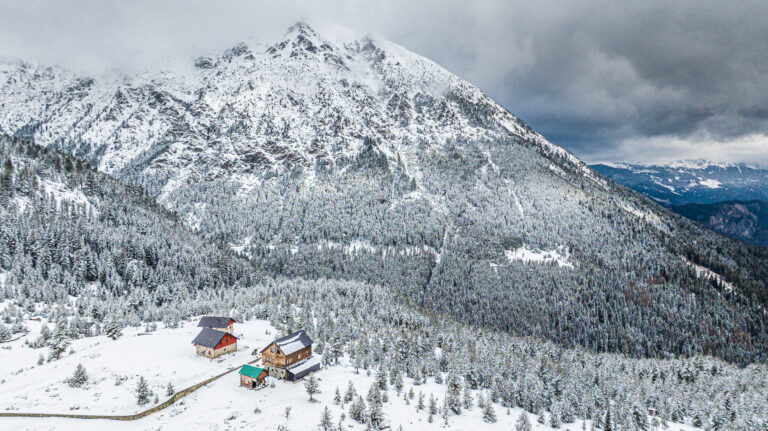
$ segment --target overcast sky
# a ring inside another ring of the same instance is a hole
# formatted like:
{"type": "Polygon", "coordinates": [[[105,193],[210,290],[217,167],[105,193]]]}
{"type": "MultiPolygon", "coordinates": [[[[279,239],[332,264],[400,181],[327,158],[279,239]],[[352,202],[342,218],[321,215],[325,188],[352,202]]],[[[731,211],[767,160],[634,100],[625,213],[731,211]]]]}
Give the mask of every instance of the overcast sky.
{"type": "Polygon", "coordinates": [[[249,37],[274,38],[299,19],[319,26],[330,21],[387,38],[432,59],[476,85],[552,141],[567,148],[586,161],[620,160],[654,162],[688,158],[708,158],[717,161],[744,161],[768,166],[768,1],[651,1],[623,2],[561,1],[512,1],[382,0],[371,2],[348,0],[303,1],[104,1],[16,1],[0,0],[0,56],[25,58],[90,73],[104,69],[141,70],[167,60],[186,60],[205,52],[217,52],[249,37]]]}

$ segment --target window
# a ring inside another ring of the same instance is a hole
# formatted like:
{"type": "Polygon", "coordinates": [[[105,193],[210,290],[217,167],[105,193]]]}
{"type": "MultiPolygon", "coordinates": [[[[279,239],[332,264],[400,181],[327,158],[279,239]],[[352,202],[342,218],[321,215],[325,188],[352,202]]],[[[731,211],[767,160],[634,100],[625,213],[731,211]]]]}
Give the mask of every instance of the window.
{"type": "Polygon", "coordinates": [[[274,344],[272,347],[271,345],[270,351],[271,353],[275,353],[275,349],[274,344]]]}

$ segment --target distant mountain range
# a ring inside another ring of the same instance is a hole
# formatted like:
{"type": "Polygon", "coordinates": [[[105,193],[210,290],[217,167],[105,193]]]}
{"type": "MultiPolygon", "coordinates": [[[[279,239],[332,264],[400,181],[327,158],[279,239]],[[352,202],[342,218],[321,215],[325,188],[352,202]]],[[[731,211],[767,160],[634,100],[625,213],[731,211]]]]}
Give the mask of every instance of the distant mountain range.
{"type": "Polygon", "coordinates": [[[628,164],[600,164],[590,165],[593,169],[619,183],[640,192],[665,205],[672,206],[693,203],[705,204],[733,200],[747,201],[752,200],[768,201],[768,170],[744,164],[719,164],[698,160],[671,163],[666,165],[628,164]]]}
{"type": "Polygon", "coordinates": [[[590,165],[594,170],[629,188],[647,195],[658,202],[669,207],[680,214],[725,235],[758,245],[768,246],[768,170],[745,164],[720,164],[698,160],[671,163],[666,165],[629,164],[623,163],[590,165]]]}

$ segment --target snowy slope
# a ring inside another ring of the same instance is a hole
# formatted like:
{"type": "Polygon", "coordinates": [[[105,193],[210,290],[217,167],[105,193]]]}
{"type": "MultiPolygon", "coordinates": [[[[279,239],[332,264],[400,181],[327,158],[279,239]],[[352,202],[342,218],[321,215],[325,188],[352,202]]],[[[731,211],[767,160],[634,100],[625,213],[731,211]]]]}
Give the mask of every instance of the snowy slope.
{"type": "MultiPolygon", "coordinates": [[[[236,324],[236,332],[242,335],[237,352],[212,361],[195,355],[189,342],[198,330],[192,320],[177,329],[162,328],[143,336],[143,328],[125,328],[123,337],[113,341],[103,336],[74,340],[71,353],[56,362],[34,365],[38,351],[23,346],[24,340],[17,340],[0,351],[0,359],[5,365],[0,372],[3,390],[0,394],[0,408],[4,411],[91,414],[128,414],[146,409],[136,404],[135,391],[138,376],[144,376],[161,401],[165,399],[165,387],[169,381],[178,390],[252,359],[251,350],[271,340],[274,329],[265,321],[256,320],[236,324]],[[82,388],[71,388],[64,382],[78,364],[83,364],[89,375],[89,382],[82,388]]],[[[332,401],[337,387],[343,395],[350,380],[358,394],[364,396],[376,378],[357,371],[344,358],[339,365],[323,368],[314,375],[320,379],[320,394],[316,396],[317,402],[309,402],[303,384],[270,379],[274,386],[255,391],[240,387],[238,374],[232,373],[204,387],[167,409],[135,422],[94,420],[24,418],[0,418],[0,430],[45,430],[149,429],[184,430],[199,429],[224,430],[249,428],[255,424],[264,429],[275,429],[282,424],[293,430],[311,430],[317,428],[323,408],[329,406],[335,424],[345,413],[344,430],[362,430],[366,427],[349,418],[349,404],[341,406],[332,401]],[[284,416],[286,407],[292,408],[289,417],[284,416]]],[[[438,414],[429,423],[427,410],[417,410],[418,395],[423,392],[426,406],[431,394],[442,401],[448,388],[431,380],[415,386],[412,379],[405,378],[403,394],[398,395],[392,386],[388,391],[389,401],[384,403],[385,417],[392,429],[423,430],[443,430],[443,420],[438,414]],[[404,397],[412,388],[415,396],[406,402],[404,397]]],[[[495,404],[497,423],[485,423],[481,410],[477,405],[457,416],[448,417],[449,429],[510,430],[523,410],[518,408],[507,409],[495,404]]],[[[536,415],[527,413],[535,431],[552,430],[549,426],[538,424],[536,415]]],[[[38,336],[42,323],[30,321],[30,340],[38,336]]],[[[671,429],[688,431],[697,429],[688,425],[670,423],[671,429]]],[[[582,420],[563,425],[561,429],[582,429],[582,420]]],[[[474,391],[475,402],[481,392],[474,391]]]]}

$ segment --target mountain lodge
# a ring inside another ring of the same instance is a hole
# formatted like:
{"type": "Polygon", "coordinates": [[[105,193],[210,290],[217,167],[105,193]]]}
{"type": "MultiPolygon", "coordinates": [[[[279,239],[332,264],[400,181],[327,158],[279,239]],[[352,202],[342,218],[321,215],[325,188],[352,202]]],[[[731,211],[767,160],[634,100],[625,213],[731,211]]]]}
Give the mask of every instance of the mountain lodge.
{"type": "Polygon", "coordinates": [[[236,351],[238,337],[232,334],[235,321],[230,318],[205,316],[199,322],[198,327],[204,327],[192,342],[196,349],[198,355],[210,358],[216,358],[224,354],[236,351]]]}
{"type": "Polygon", "coordinates": [[[275,340],[261,350],[263,366],[271,376],[292,381],[298,380],[320,368],[320,357],[312,355],[312,341],[303,329],[275,340]]]}

